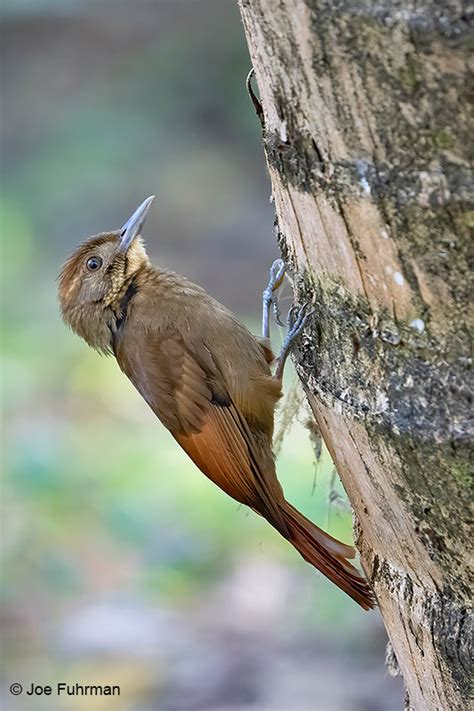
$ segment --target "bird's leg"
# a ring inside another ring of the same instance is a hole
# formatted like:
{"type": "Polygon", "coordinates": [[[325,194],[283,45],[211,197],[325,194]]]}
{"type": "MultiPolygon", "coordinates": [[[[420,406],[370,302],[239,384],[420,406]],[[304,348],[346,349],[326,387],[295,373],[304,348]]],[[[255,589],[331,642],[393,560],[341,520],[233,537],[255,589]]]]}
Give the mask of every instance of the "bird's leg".
{"type": "Polygon", "coordinates": [[[293,305],[288,313],[287,324],[288,329],[278,358],[275,376],[276,380],[281,380],[283,376],[284,367],[289,354],[298,338],[301,334],[308,319],[315,312],[311,310],[309,312],[307,305],[303,305],[298,311],[297,305],[293,305]]]}
{"type": "Polygon", "coordinates": [[[277,259],[273,263],[270,269],[269,283],[263,293],[262,328],[262,334],[263,338],[270,339],[270,325],[269,323],[270,309],[273,306],[274,315],[277,322],[281,325],[280,314],[276,292],[282,284],[286,268],[285,264],[281,259],[277,259]]]}

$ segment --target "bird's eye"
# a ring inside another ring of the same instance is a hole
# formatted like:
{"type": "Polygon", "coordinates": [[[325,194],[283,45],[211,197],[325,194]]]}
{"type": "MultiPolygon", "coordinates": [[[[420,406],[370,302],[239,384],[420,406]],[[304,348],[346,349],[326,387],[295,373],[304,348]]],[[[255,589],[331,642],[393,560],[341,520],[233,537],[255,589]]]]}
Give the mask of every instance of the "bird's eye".
{"type": "Polygon", "coordinates": [[[102,266],[103,262],[102,258],[97,256],[94,256],[89,258],[86,262],[86,266],[89,271],[97,271],[102,266]]]}

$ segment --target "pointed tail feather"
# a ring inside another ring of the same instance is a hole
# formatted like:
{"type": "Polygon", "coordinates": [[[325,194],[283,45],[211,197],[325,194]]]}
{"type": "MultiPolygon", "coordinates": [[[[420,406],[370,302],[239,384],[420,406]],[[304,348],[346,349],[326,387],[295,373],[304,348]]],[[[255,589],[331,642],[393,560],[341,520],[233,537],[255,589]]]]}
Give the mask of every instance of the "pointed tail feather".
{"type": "Polygon", "coordinates": [[[290,503],[286,502],[282,511],[289,533],[289,540],[305,560],[314,566],[365,609],[372,609],[376,604],[375,597],[367,581],[362,575],[347,559],[355,557],[355,549],[337,540],[319,528],[300,513],[290,503]]]}

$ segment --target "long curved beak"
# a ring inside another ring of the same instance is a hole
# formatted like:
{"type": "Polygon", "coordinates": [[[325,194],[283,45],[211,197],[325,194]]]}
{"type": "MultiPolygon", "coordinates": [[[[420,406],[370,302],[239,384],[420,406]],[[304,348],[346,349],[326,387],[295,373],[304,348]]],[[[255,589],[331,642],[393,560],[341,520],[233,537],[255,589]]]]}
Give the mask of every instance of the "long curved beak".
{"type": "Polygon", "coordinates": [[[149,210],[155,198],[154,195],[145,199],[125,223],[122,228],[120,234],[121,239],[119,247],[120,251],[127,251],[136,236],[139,235],[144,224],[149,210]]]}

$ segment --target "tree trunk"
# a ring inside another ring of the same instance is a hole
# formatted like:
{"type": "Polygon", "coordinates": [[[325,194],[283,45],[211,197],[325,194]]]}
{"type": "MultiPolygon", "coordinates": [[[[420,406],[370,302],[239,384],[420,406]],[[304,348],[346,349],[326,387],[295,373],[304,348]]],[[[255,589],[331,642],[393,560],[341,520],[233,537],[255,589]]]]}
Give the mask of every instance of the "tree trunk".
{"type": "Polygon", "coordinates": [[[373,585],[405,684],[410,709],[467,709],[469,689],[469,531],[469,395],[466,383],[470,357],[468,329],[468,235],[474,224],[468,150],[471,143],[467,98],[468,93],[469,17],[457,0],[419,3],[414,0],[238,0],[260,92],[265,124],[263,138],[277,216],[279,245],[292,270],[298,301],[314,303],[315,312],[295,354],[296,365],[323,437],[333,457],[355,512],[362,564],[373,585]]]}

